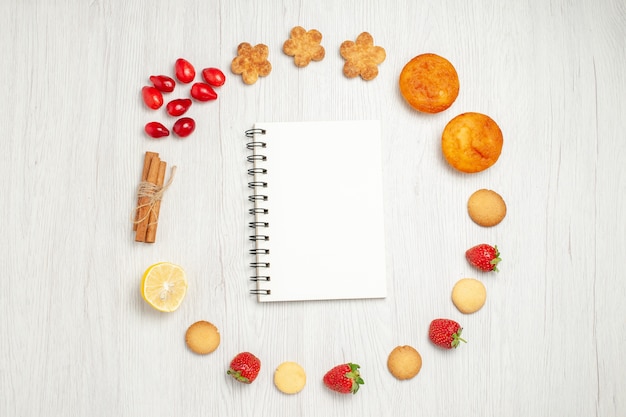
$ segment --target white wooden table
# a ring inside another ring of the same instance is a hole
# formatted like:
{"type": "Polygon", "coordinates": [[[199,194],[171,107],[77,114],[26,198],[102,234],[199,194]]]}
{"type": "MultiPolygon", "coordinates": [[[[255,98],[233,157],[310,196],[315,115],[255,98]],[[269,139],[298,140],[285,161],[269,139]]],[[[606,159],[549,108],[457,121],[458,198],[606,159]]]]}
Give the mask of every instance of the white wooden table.
{"type": "Polygon", "coordinates": [[[623,353],[626,330],[626,284],[622,265],[626,256],[625,190],[626,126],[626,9],[622,0],[531,2],[317,1],[36,1],[5,0],[0,3],[0,73],[2,82],[0,164],[3,186],[0,201],[0,416],[302,416],[387,415],[625,416],[626,405],[626,364],[623,353]],[[388,296],[385,300],[259,304],[249,294],[245,130],[258,120],[284,121],[356,118],[382,120],[383,134],[388,296]],[[228,76],[217,101],[191,107],[197,129],[188,139],[149,140],[142,131],[144,123],[158,118],[141,103],[140,90],[151,74],[170,73],[177,57],[184,57],[200,68],[217,65],[228,76]],[[463,176],[449,168],[440,154],[440,133],[449,119],[465,111],[482,111],[498,121],[506,140],[500,161],[484,173],[463,176]],[[428,117],[409,109],[400,96],[396,81],[405,62],[426,51],[447,57],[459,71],[462,92],[450,110],[428,117]],[[135,244],[130,220],[145,151],[155,151],[179,170],[162,204],[156,244],[135,244]],[[153,311],[139,296],[142,271],[159,260],[179,263],[187,271],[190,289],[179,311],[167,315],[153,311]],[[367,30],[388,53],[377,78],[369,82],[343,77],[339,45],[367,30]],[[250,87],[228,70],[240,42],[268,44],[273,71],[250,87]],[[486,230],[472,223],[465,210],[466,198],[478,188],[493,188],[505,198],[509,211],[502,224],[486,230]],[[326,59],[299,70],[280,48],[295,25],[323,33],[326,59]],[[329,367],[345,361],[359,362],[366,384],[356,396],[339,396],[325,389],[320,379],[329,367]],[[451,286],[462,277],[480,277],[489,297],[482,311],[462,316],[450,302],[451,286]],[[386,370],[386,356],[396,345],[416,346],[425,361],[421,372],[414,380],[399,383],[386,370]],[[468,343],[451,352],[436,349],[427,340],[427,325],[435,317],[451,317],[462,323],[468,343]],[[196,320],[209,320],[219,327],[223,340],[216,353],[194,356],[184,345],[185,329],[196,320]],[[470,268],[462,255],[469,246],[483,242],[498,244],[503,256],[499,274],[480,275],[470,268]],[[272,385],[273,369],[285,360],[298,361],[308,373],[307,387],[295,397],[282,394],[272,385]],[[262,375],[251,385],[238,384],[224,373],[231,358],[246,349],[263,359],[262,375]]]}

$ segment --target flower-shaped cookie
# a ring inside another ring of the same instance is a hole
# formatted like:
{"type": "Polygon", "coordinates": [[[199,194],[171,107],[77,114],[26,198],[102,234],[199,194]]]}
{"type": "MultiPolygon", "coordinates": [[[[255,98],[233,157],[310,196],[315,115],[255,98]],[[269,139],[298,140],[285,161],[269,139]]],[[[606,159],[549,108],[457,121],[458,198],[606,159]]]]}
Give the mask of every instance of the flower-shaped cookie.
{"type": "Polygon", "coordinates": [[[303,28],[299,26],[295,26],[290,33],[290,39],[284,42],[283,47],[283,51],[286,55],[294,57],[294,62],[297,67],[304,67],[308,65],[312,59],[314,61],[319,61],[323,59],[325,55],[325,49],[320,45],[322,38],[322,34],[318,31],[314,29],[307,31],[303,28]]]}
{"type": "Polygon", "coordinates": [[[253,47],[248,43],[244,42],[239,45],[237,49],[237,56],[232,60],[231,67],[231,71],[235,74],[241,74],[245,84],[254,84],[257,80],[259,76],[266,76],[270,73],[272,68],[271,64],[268,60],[269,50],[267,46],[263,44],[259,44],[253,47]]]}
{"type": "Polygon", "coordinates": [[[368,32],[363,32],[357,37],[356,42],[350,41],[345,41],[341,44],[340,49],[341,56],[346,60],[343,69],[344,75],[349,78],[353,78],[360,75],[363,80],[373,80],[378,74],[378,65],[384,61],[386,57],[386,53],[383,47],[374,46],[373,38],[368,32]]]}

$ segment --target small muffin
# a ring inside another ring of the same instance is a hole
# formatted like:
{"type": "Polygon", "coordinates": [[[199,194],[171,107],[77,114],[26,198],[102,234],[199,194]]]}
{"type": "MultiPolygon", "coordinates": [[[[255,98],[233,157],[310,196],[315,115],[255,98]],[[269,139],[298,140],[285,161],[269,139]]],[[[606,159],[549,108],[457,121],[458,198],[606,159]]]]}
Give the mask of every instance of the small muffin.
{"type": "Polygon", "coordinates": [[[482,308],[486,300],[486,289],[482,282],[476,279],[468,278],[463,278],[454,285],[452,292],[452,299],[453,303],[461,313],[468,314],[474,313],[482,308]]]}
{"type": "Polygon", "coordinates": [[[295,394],[301,391],[304,387],[306,383],[306,374],[303,368],[297,362],[284,362],[278,366],[274,374],[274,383],[278,390],[286,394],[295,394]]]}
{"type": "Polygon", "coordinates": [[[422,358],[418,351],[414,348],[405,344],[404,346],[398,346],[392,350],[388,357],[387,365],[390,372],[394,377],[400,380],[406,380],[415,377],[421,369],[422,363],[422,358]]]}
{"type": "Polygon", "coordinates": [[[432,53],[427,53],[416,56],[405,65],[400,74],[399,83],[401,94],[411,107],[421,112],[428,113],[439,113],[450,107],[458,96],[460,85],[458,75],[455,68],[447,59],[432,53]]]}
{"type": "Polygon", "coordinates": [[[212,352],[216,350],[220,343],[220,335],[218,330],[212,323],[205,321],[198,321],[189,327],[186,333],[185,340],[188,347],[195,353],[204,355],[212,352]]]}
{"type": "Polygon", "coordinates": [[[502,197],[494,191],[486,189],[480,189],[475,192],[469,197],[467,207],[470,218],[477,224],[484,227],[491,227],[500,223],[506,215],[507,209],[506,205],[502,197]]]}
{"type": "Polygon", "coordinates": [[[447,124],[442,134],[442,152],[447,162],[457,170],[467,173],[474,173],[482,171],[494,165],[501,154],[503,143],[503,135],[498,125],[489,116],[479,113],[469,112],[458,115],[447,124]]]}

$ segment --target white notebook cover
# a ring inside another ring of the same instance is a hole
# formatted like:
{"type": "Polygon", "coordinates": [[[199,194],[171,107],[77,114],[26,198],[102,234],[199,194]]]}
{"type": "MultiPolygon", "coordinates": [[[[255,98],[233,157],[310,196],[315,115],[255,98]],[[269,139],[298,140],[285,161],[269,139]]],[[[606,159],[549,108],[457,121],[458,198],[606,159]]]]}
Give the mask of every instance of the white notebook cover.
{"type": "Polygon", "coordinates": [[[268,278],[260,278],[252,288],[261,302],[309,300],[386,298],[386,276],[381,147],[381,130],[379,121],[321,121],[313,122],[255,123],[254,128],[257,133],[261,128],[265,134],[255,133],[251,141],[263,144],[251,147],[251,154],[262,155],[267,159],[252,162],[255,168],[266,169],[266,173],[258,172],[249,179],[258,185],[250,189],[252,194],[267,196],[267,201],[258,200],[250,204],[257,208],[257,215],[250,215],[250,222],[256,222],[257,228],[250,228],[250,235],[269,236],[268,240],[255,240],[255,249],[269,249],[269,254],[251,255],[251,262],[257,262],[257,267],[251,267],[251,276],[268,278]]]}

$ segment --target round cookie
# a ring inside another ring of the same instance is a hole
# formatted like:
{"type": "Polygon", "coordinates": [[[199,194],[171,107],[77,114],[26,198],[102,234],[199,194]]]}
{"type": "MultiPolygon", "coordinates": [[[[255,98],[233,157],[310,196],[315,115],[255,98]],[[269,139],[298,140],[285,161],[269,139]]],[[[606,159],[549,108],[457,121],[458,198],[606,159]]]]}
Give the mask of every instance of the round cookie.
{"type": "Polygon", "coordinates": [[[502,197],[494,191],[486,189],[480,189],[475,192],[469,197],[467,207],[470,218],[477,224],[484,227],[491,227],[500,223],[506,215],[507,209],[506,205],[502,197]]]}
{"type": "Polygon", "coordinates": [[[476,279],[468,278],[463,278],[454,285],[452,292],[452,301],[459,311],[465,314],[471,314],[481,309],[486,301],[486,289],[482,282],[476,279]]]}
{"type": "Polygon", "coordinates": [[[439,113],[450,107],[458,96],[460,86],[458,75],[455,68],[447,59],[432,53],[425,53],[412,58],[403,68],[399,78],[399,85],[401,93],[404,98],[412,108],[425,113],[439,113]]]}
{"type": "Polygon", "coordinates": [[[212,323],[205,321],[199,321],[192,324],[188,329],[185,336],[185,340],[188,347],[194,352],[198,354],[207,354],[216,350],[220,343],[220,335],[218,330],[212,323]]]}
{"type": "Polygon", "coordinates": [[[458,115],[447,123],[442,134],[442,151],[446,160],[453,168],[466,173],[474,173],[482,171],[494,165],[501,154],[503,143],[503,136],[498,124],[488,116],[480,113],[469,112],[458,115]]]}
{"type": "Polygon", "coordinates": [[[284,362],[278,366],[274,374],[274,384],[280,391],[286,394],[295,394],[301,391],[304,387],[306,383],[306,374],[303,368],[297,362],[284,362]]]}
{"type": "Polygon", "coordinates": [[[410,346],[406,345],[402,346],[398,346],[392,350],[388,357],[387,365],[390,372],[394,377],[400,380],[406,380],[415,377],[421,369],[422,364],[422,360],[421,356],[417,350],[410,346]]]}

